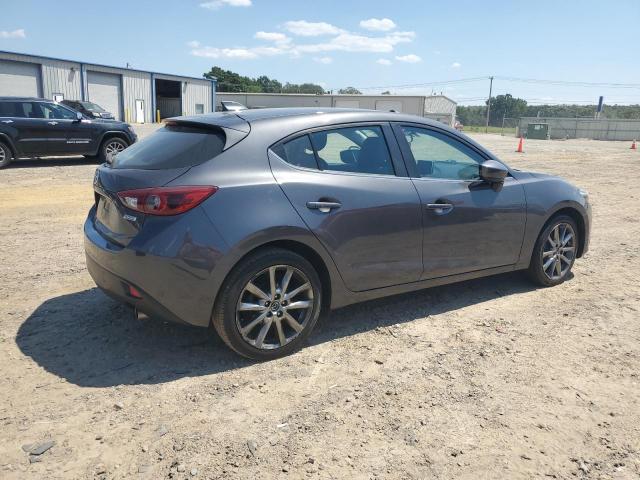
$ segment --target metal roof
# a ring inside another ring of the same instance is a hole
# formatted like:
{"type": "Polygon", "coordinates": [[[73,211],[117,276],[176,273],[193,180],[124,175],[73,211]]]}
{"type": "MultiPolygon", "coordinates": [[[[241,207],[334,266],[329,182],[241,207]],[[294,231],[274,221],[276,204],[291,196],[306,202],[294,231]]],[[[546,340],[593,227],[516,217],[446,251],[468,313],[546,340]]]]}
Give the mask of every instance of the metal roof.
{"type": "Polygon", "coordinates": [[[0,50],[0,54],[17,55],[34,58],[39,58],[48,60],[59,61],[82,64],[89,66],[94,66],[108,68],[112,68],[125,71],[129,71],[145,73],[156,75],[161,75],[178,77],[188,79],[197,80],[212,81],[217,82],[216,78],[195,77],[176,74],[172,74],[138,69],[122,67],[97,63],[53,57],[42,55],[19,52],[16,52],[0,50]]]}

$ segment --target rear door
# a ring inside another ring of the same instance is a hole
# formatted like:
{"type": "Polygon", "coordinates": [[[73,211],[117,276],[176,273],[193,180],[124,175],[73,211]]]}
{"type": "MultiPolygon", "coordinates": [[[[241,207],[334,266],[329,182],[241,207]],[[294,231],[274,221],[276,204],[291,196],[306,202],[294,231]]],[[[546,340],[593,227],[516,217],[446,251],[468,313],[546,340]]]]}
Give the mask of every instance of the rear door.
{"type": "Polygon", "coordinates": [[[348,288],[355,292],[416,281],[420,278],[422,270],[422,232],[420,199],[402,164],[397,144],[388,124],[362,124],[320,129],[286,139],[269,151],[272,172],[289,199],[306,224],[331,254],[348,288]]]}
{"type": "Polygon", "coordinates": [[[424,260],[424,279],[432,278],[515,264],[518,260],[523,239],[526,217],[526,204],[523,187],[514,177],[508,176],[500,190],[495,190],[479,179],[479,165],[486,160],[483,153],[445,131],[420,125],[406,125],[396,124],[394,128],[408,168],[422,201],[424,232],[423,254],[424,260]]]}

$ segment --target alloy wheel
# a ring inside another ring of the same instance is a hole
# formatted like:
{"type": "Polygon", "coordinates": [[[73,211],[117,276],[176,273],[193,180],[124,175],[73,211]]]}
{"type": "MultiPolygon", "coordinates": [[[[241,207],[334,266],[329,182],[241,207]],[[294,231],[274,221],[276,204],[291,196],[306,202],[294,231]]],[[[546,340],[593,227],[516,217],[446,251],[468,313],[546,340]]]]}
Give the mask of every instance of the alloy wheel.
{"type": "Polygon", "coordinates": [[[106,145],[105,152],[107,156],[112,155],[112,156],[117,154],[121,152],[125,149],[125,147],[122,143],[118,142],[111,142],[106,145]]]}
{"type": "Polygon", "coordinates": [[[572,266],[576,253],[576,236],[573,227],[568,223],[558,223],[550,232],[543,246],[542,253],[542,267],[545,274],[549,279],[554,281],[563,278],[572,266]]]}
{"type": "Polygon", "coordinates": [[[314,309],[314,297],[312,284],[309,279],[301,270],[289,265],[274,265],[259,272],[246,284],[240,295],[236,308],[236,325],[244,341],[256,348],[266,350],[279,348],[289,343],[301,334],[312,317],[314,309]]]}
{"type": "Polygon", "coordinates": [[[4,162],[5,161],[7,157],[6,158],[6,153],[3,147],[1,145],[0,148],[0,163],[4,162]]]}

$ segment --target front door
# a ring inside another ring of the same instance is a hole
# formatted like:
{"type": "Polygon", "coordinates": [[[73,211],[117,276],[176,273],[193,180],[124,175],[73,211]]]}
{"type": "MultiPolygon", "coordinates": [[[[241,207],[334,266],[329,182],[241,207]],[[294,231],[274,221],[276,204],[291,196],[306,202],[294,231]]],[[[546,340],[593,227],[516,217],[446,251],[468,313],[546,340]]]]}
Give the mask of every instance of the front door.
{"type": "Polygon", "coordinates": [[[497,191],[479,179],[479,166],[486,159],[481,152],[445,131],[410,125],[394,125],[395,132],[422,202],[424,231],[423,251],[424,263],[423,279],[433,278],[514,264],[518,261],[524,234],[526,215],[524,190],[521,184],[511,176],[507,177],[501,190],[497,191]]]}
{"type": "Polygon", "coordinates": [[[51,133],[48,149],[50,154],[69,155],[79,155],[91,153],[96,148],[93,144],[92,135],[94,129],[92,121],[77,119],[77,112],[59,104],[43,102],[39,104],[43,115],[46,119],[50,129],[51,133]]]}
{"type": "Polygon", "coordinates": [[[407,177],[393,133],[388,125],[379,124],[326,129],[301,135],[282,143],[269,152],[272,171],[292,204],[309,228],[323,244],[332,257],[347,287],[354,292],[417,281],[422,274],[422,237],[420,200],[410,178],[407,177]]]}
{"type": "Polygon", "coordinates": [[[144,123],[145,119],[144,118],[144,101],[142,100],[136,100],[135,103],[135,122],[140,124],[144,123]]]}

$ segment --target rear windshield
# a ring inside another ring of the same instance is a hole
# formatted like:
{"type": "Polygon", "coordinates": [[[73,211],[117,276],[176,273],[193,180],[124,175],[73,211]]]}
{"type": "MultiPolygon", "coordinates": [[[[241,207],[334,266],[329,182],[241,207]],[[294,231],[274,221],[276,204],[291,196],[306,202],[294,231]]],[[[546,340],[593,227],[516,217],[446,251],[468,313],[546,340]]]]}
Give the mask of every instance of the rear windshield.
{"type": "Polygon", "coordinates": [[[114,159],[112,168],[143,169],[166,169],[186,167],[200,164],[220,154],[223,150],[225,142],[225,134],[220,130],[202,129],[193,127],[172,125],[163,127],[148,137],[120,152],[114,159]]]}

